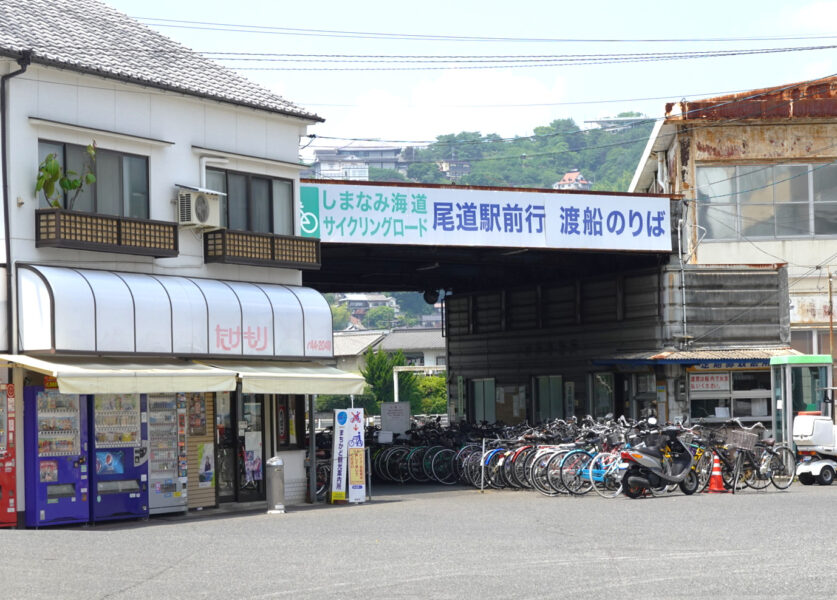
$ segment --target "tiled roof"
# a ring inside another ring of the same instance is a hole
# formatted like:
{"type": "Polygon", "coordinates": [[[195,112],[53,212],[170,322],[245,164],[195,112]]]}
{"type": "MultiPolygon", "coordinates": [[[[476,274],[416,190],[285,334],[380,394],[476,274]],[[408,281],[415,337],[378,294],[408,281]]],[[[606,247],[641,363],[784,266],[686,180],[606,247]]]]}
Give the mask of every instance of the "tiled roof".
{"type": "Polygon", "coordinates": [[[379,345],[379,348],[386,351],[408,350],[445,349],[445,341],[440,328],[418,328],[414,329],[393,330],[379,345]]]}
{"type": "Polygon", "coordinates": [[[757,361],[769,363],[770,358],[778,356],[798,355],[802,353],[788,347],[755,347],[748,347],[707,349],[685,351],[681,350],[659,350],[617,354],[608,358],[598,359],[593,361],[600,364],[633,363],[651,364],[656,363],[672,363],[695,364],[715,362],[752,362],[757,361]]]}
{"type": "Polygon", "coordinates": [[[0,5],[0,55],[17,58],[22,51],[32,50],[32,62],[154,87],[316,121],[322,118],[299,107],[276,94],[191,50],[97,0],[1,0],[0,5]]]}
{"type": "Polygon", "coordinates": [[[335,357],[346,356],[355,356],[363,354],[370,346],[378,342],[385,334],[380,331],[371,331],[369,332],[335,332],[333,335],[335,357]]]}

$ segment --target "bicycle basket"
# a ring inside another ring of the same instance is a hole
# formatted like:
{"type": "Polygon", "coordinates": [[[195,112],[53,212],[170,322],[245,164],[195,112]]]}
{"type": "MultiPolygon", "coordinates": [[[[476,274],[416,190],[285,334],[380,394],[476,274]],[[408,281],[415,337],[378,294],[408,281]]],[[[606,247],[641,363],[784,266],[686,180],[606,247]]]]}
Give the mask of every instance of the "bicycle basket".
{"type": "Polygon", "coordinates": [[[608,434],[606,438],[606,443],[613,446],[618,445],[625,443],[625,436],[623,432],[619,431],[615,431],[608,434]]]}
{"type": "Polygon", "coordinates": [[[745,450],[753,450],[757,441],[759,436],[757,434],[744,431],[737,429],[730,429],[726,431],[725,438],[725,443],[729,446],[745,450]]]}

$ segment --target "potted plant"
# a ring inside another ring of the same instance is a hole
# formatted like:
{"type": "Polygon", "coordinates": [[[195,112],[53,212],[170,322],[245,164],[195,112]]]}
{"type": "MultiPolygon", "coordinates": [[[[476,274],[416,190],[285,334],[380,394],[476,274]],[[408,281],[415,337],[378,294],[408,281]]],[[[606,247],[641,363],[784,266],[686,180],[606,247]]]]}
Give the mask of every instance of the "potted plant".
{"type": "Polygon", "coordinates": [[[74,171],[63,171],[55,153],[48,154],[39,165],[36,186],[35,190],[36,194],[42,191],[49,205],[58,209],[63,208],[61,200],[64,193],[68,193],[67,210],[72,210],[74,203],[85,186],[95,184],[96,178],[93,172],[95,163],[96,151],[96,144],[94,139],[91,144],[86,147],[88,158],[84,166],[84,171],[81,175],[74,171]]]}

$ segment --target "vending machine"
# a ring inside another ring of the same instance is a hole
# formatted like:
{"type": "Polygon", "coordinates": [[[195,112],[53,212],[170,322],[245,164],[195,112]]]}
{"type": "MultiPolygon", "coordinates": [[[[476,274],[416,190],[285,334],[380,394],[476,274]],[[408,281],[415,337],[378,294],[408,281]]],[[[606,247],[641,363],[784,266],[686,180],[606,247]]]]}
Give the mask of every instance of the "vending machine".
{"type": "Polygon", "coordinates": [[[148,517],[148,477],[147,428],[144,398],[137,394],[98,394],[89,397],[91,478],[90,485],[90,520],[94,522],[117,519],[148,517]]]}
{"type": "Polygon", "coordinates": [[[185,512],[187,508],[187,466],[186,441],[186,401],[185,394],[152,394],[147,397],[148,407],[149,454],[149,500],[150,514],[177,512],[185,512]]]}
{"type": "Polygon", "coordinates": [[[16,484],[15,451],[15,400],[14,387],[11,383],[7,385],[0,385],[0,527],[14,527],[17,523],[16,484]]]}
{"type": "Polygon", "coordinates": [[[26,525],[32,527],[87,522],[89,518],[89,478],[86,427],[86,412],[82,396],[59,393],[57,387],[24,387],[25,465],[26,525]]]}

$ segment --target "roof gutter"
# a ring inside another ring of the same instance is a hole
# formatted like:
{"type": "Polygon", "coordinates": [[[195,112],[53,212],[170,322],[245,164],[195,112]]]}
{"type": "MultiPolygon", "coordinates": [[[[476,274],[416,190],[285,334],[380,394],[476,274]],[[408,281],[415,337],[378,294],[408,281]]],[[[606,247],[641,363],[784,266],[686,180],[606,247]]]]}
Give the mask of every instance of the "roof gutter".
{"type": "Polygon", "coordinates": [[[32,56],[32,50],[22,50],[17,60],[20,68],[0,77],[0,134],[0,170],[2,174],[3,188],[3,210],[6,263],[6,290],[7,296],[6,309],[7,331],[7,348],[9,353],[16,353],[13,344],[13,306],[11,294],[12,288],[12,271],[10,233],[10,188],[8,180],[7,149],[8,132],[7,127],[7,81],[25,72],[31,62],[32,56]]]}

